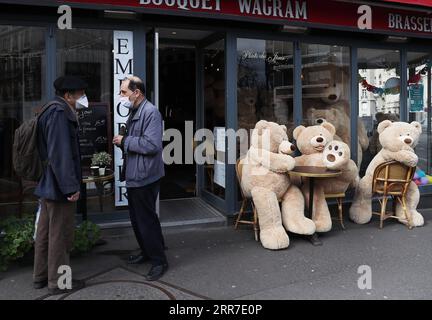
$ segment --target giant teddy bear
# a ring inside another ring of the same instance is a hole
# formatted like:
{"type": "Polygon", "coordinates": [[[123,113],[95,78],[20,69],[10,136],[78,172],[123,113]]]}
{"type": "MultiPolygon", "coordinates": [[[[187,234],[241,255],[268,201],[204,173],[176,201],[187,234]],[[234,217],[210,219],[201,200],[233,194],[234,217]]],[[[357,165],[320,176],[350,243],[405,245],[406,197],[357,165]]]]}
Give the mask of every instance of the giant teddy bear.
{"type": "MultiPolygon", "coordinates": [[[[388,161],[395,160],[411,167],[417,166],[418,158],[414,150],[422,131],[420,123],[416,122],[409,123],[401,122],[392,122],[389,120],[385,120],[378,125],[379,141],[382,147],[370,163],[364,176],[359,183],[353,203],[350,209],[350,219],[359,224],[364,224],[370,221],[372,214],[372,183],[374,171],[378,165],[388,161]]],[[[422,215],[416,210],[419,200],[420,195],[417,185],[412,181],[408,188],[407,197],[407,209],[410,213],[412,217],[413,226],[421,226],[425,223],[422,215]]],[[[400,218],[400,222],[407,223],[401,205],[397,202],[396,209],[396,217],[400,218]]]]}
{"type": "MultiPolygon", "coordinates": [[[[298,148],[302,155],[295,158],[296,166],[314,166],[325,167],[323,157],[323,152],[327,143],[333,140],[335,133],[335,129],[333,125],[327,122],[320,125],[305,127],[300,125],[294,129],[293,135],[298,148]]],[[[330,230],[332,225],[330,213],[327,204],[324,194],[324,189],[323,184],[318,181],[315,183],[312,219],[315,224],[317,232],[326,232],[330,230]]],[[[307,203],[309,203],[309,187],[307,182],[302,185],[302,192],[306,199],[307,203]]]]}
{"type": "Polygon", "coordinates": [[[252,198],[257,210],[260,232],[260,239],[263,246],[268,249],[281,249],[289,247],[289,239],[285,229],[294,233],[306,235],[312,235],[315,231],[315,224],[304,216],[304,198],[298,187],[292,185],[288,173],[295,165],[295,160],[290,156],[296,148],[288,141],[285,126],[263,120],[260,120],[252,132],[251,145],[246,156],[242,161],[243,167],[241,181],[241,186],[246,196],[252,198]],[[281,209],[278,203],[281,202],[281,209]]]}

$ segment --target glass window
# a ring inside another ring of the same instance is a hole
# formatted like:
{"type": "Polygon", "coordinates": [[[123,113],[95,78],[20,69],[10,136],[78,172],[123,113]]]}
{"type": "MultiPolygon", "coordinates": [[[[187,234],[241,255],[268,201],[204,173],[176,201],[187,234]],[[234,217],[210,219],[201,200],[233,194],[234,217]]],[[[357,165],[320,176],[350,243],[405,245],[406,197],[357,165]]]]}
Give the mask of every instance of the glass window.
{"type": "Polygon", "coordinates": [[[205,140],[206,146],[206,158],[210,157],[214,159],[214,164],[210,163],[205,163],[205,183],[204,188],[219,197],[225,200],[225,142],[221,140],[224,139],[225,125],[225,52],[224,48],[225,44],[224,39],[204,48],[204,127],[213,133],[215,140],[205,140]]]}
{"type": "MultiPolygon", "coordinates": [[[[113,80],[113,31],[109,30],[83,29],[74,29],[70,30],[57,30],[57,76],[68,75],[79,76],[89,84],[86,92],[90,105],[88,110],[79,111],[80,125],[81,163],[84,177],[90,175],[91,158],[96,152],[106,151],[112,155],[113,149],[111,143],[113,137],[112,128],[113,80]]],[[[91,183],[87,184],[87,206],[89,212],[111,211],[115,210],[114,188],[113,181],[107,181],[99,190],[91,183]],[[101,193],[105,196],[101,199],[97,196],[101,193]]],[[[108,170],[113,170],[112,163],[108,170]]]]}
{"type": "Polygon", "coordinates": [[[396,50],[388,50],[359,48],[358,53],[359,87],[359,95],[360,99],[359,104],[359,143],[363,135],[363,128],[369,140],[368,146],[362,144],[363,152],[363,160],[358,162],[360,164],[360,176],[363,175],[369,163],[372,159],[381,149],[378,137],[377,127],[379,123],[387,119],[394,121],[399,121],[400,81],[400,53],[396,50]],[[367,99],[361,99],[361,93],[366,89],[367,93],[367,99]]]}
{"type": "Polygon", "coordinates": [[[430,93],[431,73],[430,75],[431,61],[428,53],[414,52],[408,52],[407,57],[408,69],[407,67],[408,91],[408,98],[409,122],[416,121],[420,122],[422,126],[422,133],[418,144],[416,148],[416,153],[419,158],[417,172],[423,180],[419,178],[421,185],[432,184],[432,178],[428,179],[425,175],[432,175],[431,160],[431,154],[432,150],[431,143],[431,117],[430,102],[430,93]]]}
{"type": "Polygon", "coordinates": [[[257,121],[264,120],[276,122],[282,125],[293,126],[293,46],[291,42],[275,41],[270,40],[238,39],[237,44],[238,78],[238,89],[237,93],[238,113],[238,128],[248,130],[253,129],[257,121]]]}
{"type": "Polygon", "coordinates": [[[9,26],[0,26],[0,219],[5,215],[13,214],[34,213],[37,205],[36,199],[33,195],[35,184],[18,178],[13,170],[12,159],[12,148],[14,132],[22,122],[31,118],[35,113],[46,101],[46,93],[44,88],[46,59],[45,44],[45,28],[9,26]]]}
{"type": "MultiPolygon", "coordinates": [[[[350,52],[349,48],[335,45],[301,44],[302,62],[302,101],[304,125],[316,125],[326,121],[331,123],[335,126],[337,138],[351,146],[351,137],[350,118],[351,114],[350,97],[350,81],[351,77],[350,66],[350,52]]],[[[360,153],[358,157],[361,157],[361,148],[358,147],[360,153]]]]}

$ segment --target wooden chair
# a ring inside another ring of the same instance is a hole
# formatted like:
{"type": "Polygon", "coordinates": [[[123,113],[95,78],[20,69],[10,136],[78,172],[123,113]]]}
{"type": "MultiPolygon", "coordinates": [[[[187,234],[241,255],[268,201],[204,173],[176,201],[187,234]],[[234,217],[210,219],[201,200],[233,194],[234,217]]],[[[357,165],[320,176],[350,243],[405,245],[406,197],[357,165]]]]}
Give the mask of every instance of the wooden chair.
{"type": "Polygon", "coordinates": [[[380,216],[380,228],[383,229],[383,221],[389,218],[394,218],[400,220],[400,218],[395,216],[395,210],[396,200],[402,205],[409,229],[413,227],[411,214],[408,212],[406,202],[406,195],[416,169],[415,167],[409,167],[397,161],[390,161],[382,164],[377,167],[374,172],[373,178],[372,193],[381,195],[382,199],[379,200],[381,205],[381,212],[373,212],[373,214],[380,216]],[[393,212],[387,212],[386,209],[389,195],[393,198],[393,212]]]}
{"type": "Polygon", "coordinates": [[[336,218],[331,218],[334,220],[338,220],[340,223],[342,228],[345,229],[345,227],[343,221],[343,200],[345,197],[345,193],[335,193],[333,194],[325,194],[325,198],[328,199],[336,199],[338,207],[338,217],[336,218]]]}
{"type": "Polygon", "coordinates": [[[255,240],[258,241],[259,239],[258,231],[259,231],[257,211],[252,199],[245,196],[245,195],[241,186],[242,169],[243,167],[242,159],[238,159],[236,165],[236,171],[237,177],[239,184],[241,193],[242,201],[241,207],[237,218],[235,224],[235,229],[238,229],[238,224],[244,224],[253,225],[255,236],[255,240]],[[253,220],[245,220],[243,217],[246,212],[247,206],[250,201],[253,215],[253,220]]]}

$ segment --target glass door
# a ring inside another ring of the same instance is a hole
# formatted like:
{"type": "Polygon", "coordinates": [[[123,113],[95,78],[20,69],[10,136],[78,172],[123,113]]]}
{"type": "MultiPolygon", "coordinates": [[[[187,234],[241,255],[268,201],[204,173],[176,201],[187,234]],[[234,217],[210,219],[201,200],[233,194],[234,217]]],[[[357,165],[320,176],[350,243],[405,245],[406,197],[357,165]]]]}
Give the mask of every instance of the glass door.
{"type": "Polygon", "coordinates": [[[200,109],[201,113],[200,130],[198,145],[199,151],[194,154],[206,161],[199,161],[200,168],[199,172],[201,176],[200,194],[207,200],[220,209],[225,210],[226,184],[231,182],[225,179],[226,174],[225,133],[226,121],[225,106],[226,102],[225,81],[225,40],[221,39],[205,45],[198,50],[200,55],[198,64],[199,76],[199,83],[201,90],[201,104],[200,109]]]}

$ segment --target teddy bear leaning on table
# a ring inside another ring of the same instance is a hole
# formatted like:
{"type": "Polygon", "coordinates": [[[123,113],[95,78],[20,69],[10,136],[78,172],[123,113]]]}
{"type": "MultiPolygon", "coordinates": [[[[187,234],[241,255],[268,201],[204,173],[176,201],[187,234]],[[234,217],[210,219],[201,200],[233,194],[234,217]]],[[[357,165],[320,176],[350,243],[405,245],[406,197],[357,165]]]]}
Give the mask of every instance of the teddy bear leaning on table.
{"type": "MultiPolygon", "coordinates": [[[[333,178],[329,178],[317,179],[314,186],[314,197],[312,219],[315,223],[317,232],[327,232],[331,230],[332,224],[331,216],[325,196],[327,194],[342,193],[346,192],[349,187],[356,188],[359,179],[357,166],[354,161],[350,159],[350,150],[347,144],[341,141],[334,140],[336,129],[330,122],[324,122],[320,125],[310,126],[307,127],[299,126],[294,129],[293,135],[301,155],[295,158],[296,166],[307,166],[324,167],[328,169],[342,171],[340,176],[333,178]]],[[[301,186],[302,192],[308,204],[309,202],[309,183],[302,183],[299,179],[293,179],[294,183],[301,186]]]]}
{"type": "Polygon", "coordinates": [[[300,235],[311,235],[315,233],[315,223],[304,216],[304,199],[302,193],[298,187],[292,184],[288,172],[294,168],[295,160],[291,155],[296,149],[288,140],[286,126],[263,120],[257,122],[252,132],[251,145],[245,157],[241,161],[243,166],[241,180],[241,187],[246,197],[252,198],[257,211],[260,233],[260,240],[264,248],[275,250],[287,248],[289,244],[289,238],[286,230],[300,235]]]}

